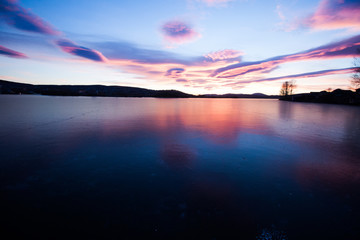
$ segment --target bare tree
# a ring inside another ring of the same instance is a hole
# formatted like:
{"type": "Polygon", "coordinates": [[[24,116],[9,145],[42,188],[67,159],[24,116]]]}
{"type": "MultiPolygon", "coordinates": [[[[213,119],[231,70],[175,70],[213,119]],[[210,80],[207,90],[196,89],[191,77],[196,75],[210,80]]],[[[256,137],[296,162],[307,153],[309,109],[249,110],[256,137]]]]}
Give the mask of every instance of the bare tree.
{"type": "MultiPolygon", "coordinates": [[[[354,60],[353,65],[354,63],[354,73],[352,77],[351,83],[355,88],[359,88],[360,86],[360,57],[355,57],[354,60]]],[[[358,49],[358,54],[360,54],[360,49],[358,49]]]]}
{"type": "Polygon", "coordinates": [[[294,91],[294,90],[296,87],[295,83],[297,83],[293,80],[289,81],[285,81],[282,85],[280,92],[280,96],[285,96],[292,95],[294,91]]]}

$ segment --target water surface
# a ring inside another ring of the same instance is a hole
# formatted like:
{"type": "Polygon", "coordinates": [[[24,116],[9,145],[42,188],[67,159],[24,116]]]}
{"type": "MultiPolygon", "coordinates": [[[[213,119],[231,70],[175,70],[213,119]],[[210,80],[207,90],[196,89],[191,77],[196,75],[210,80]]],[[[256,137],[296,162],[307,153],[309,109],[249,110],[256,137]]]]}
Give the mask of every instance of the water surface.
{"type": "Polygon", "coordinates": [[[0,163],[1,218],[2,232],[29,239],[67,239],[75,237],[85,239],[133,239],[137,238],[180,239],[270,239],[325,239],[360,239],[360,108],[340,105],[282,102],[277,100],[233,99],[179,99],[11,96],[2,95],[0,99],[0,163]]]}

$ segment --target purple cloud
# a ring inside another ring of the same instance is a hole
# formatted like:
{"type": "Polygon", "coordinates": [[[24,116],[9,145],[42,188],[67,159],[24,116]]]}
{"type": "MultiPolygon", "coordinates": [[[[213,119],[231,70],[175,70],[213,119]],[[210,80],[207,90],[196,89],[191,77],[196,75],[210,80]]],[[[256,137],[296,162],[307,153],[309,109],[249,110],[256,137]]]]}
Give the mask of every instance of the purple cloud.
{"type": "Polygon", "coordinates": [[[31,48],[32,50],[39,49],[45,49],[49,54],[51,51],[55,51],[58,50],[54,48],[54,44],[53,43],[49,41],[48,37],[44,37],[43,35],[35,34],[28,34],[24,32],[9,32],[1,31],[0,29],[0,45],[12,47],[13,46],[26,46],[27,48],[31,48]]]}
{"type": "Polygon", "coordinates": [[[12,50],[0,45],[0,54],[3,55],[11,57],[20,58],[27,58],[27,56],[25,54],[12,50]]]}
{"type": "Polygon", "coordinates": [[[165,39],[166,40],[172,43],[176,43],[179,44],[191,41],[195,39],[200,35],[187,24],[183,22],[179,21],[171,21],[164,24],[161,29],[165,39]]]}
{"type": "Polygon", "coordinates": [[[360,35],[343,40],[331,43],[307,50],[302,52],[274,57],[260,61],[252,62],[241,62],[241,52],[234,50],[226,50],[213,52],[203,56],[188,58],[165,51],[158,51],[140,48],[132,44],[110,42],[100,43],[94,43],[93,45],[108,57],[108,63],[119,67],[128,72],[145,76],[150,79],[157,79],[161,81],[165,79],[173,79],[178,83],[190,84],[193,87],[203,87],[207,86],[211,83],[215,86],[235,86],[253,82],[272,81],[289,78],[316,77],[333,74],[338,74],[349,73],[349,69],[324,70],[316,72],[293,75],[275,78],[268,78],[260,79],[261,75],[269,73],[278,68],[281,64],[289,62],[319,59],[342,58],[352,57],[356,54],[356,50],[360,45],[360,35]],[[246,79],[253,79],[235,82],[236,79],[246,75],[246,79]]]}
{"type": "Polygon", "coordinates": [[[314,29],[323,30],[327,30],[347,28],[352,28],[356,30],[360,29],[360,0],[322,0],[314,14],[303,20],[303,25],[314,29]]]}
{"type": "Polygon", "coordinates": [[[182,73],[186,70],[183,68],[172,68],[168,70],[167,71],[165,75],[166,76],[172,78],[178,78],[182,76],[182,73]]]}
{"type": "Polygon", "coordinates": [[[190,82],[188,80],[184,79],[176,79],[176,82],[185,83],[190,82]]]}
{"type": "Polygon", "coordinates": [[[47,23],[39,17],[33,14],[29,11],[19,5],[16,0],[0,0],[0,15],[2,16],[0,19],[3,19],[9,25],[15,28],[25,31],[39,33],[49,35],[59,35],[59,32],[55,30],[47,23]]]}
{"type": "Polygon", "coordinates": [[[251,72],[258,72],[262,73],[269,72],[277,67],[281,64],[288,62],[309,60],[316,59],[325,59],[338,58],[351,57],[357,54],[357,50],[360,44],[360,35],[359,35],[340,41],[328,44],[301,52],[298,53],[280,56],[275,57],[261,61],[251,62],[243,62],[226,66],[218,69],[213,72],[210,76],[212,77],[225,78],[232,78],[247,74],[251,72]]]}
{"type": "Polygon", "coordinates": [[[330,69],[312,72],[303,73],[299,74],[289,75],[277,77],[269,78],[265,78],[256,80],[244,81],[239,81],[235,83],[231,83],[228,85],[237,84],[243,84],[257,82],[264,82],[282,80],[294,79],[298,79],[309,78],[318,77],[336,74],[348,74],[353,72],[355,68],[346,68],[342,69],[330,69]]]}
{"type": "Polygon", "coordinates": [[[68,40],[64,39],[60,40],[58,40],[55,42],[63,51],[71,54],[77,56],[95,61],[100,62],[104,62],[107,60],[100,52],[84,47],[77,45],[74,43],[68,40]]]}

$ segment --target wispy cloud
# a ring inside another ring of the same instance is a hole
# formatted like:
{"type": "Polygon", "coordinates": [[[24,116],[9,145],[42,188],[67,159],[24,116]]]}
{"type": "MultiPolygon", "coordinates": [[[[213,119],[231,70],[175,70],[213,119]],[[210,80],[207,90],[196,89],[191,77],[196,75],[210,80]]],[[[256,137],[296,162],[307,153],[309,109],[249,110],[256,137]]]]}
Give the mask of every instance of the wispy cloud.
{"type": "Polygon", "coordinates": [[[276,12],[279,17],[283,22],[286,18],[282,10],[282,5],[279,3],[277,3],[276,8],[276,12]]]}
{"type": "Polygon", "coordinates": [[[195,31],[190,25],[184,22],[180,21],[170,21],[162,25],[161,29],[163,36],[165,40],[171,43],[181,44],[187,42],[193,41],[194,40],[200,36],[200,34],[195,31]]]}
{"type": "Polygon", "coordinates": [[[87,44],[97,49],[104,55],[109,59],[119,60],[120,59],[125,60],[130,60],[138,63],[153,64],[167,64],[174,63],[179,64],[190,65],[197,61],[202,61],[197,58],[192,58],[187,56],[183,56],[164,50],[157,50],[145,48],[139,46],[133,43],[121,41],[111,42],[113,41],[109,41],[105,42],[92,43],[90,42],[87,44]]]}
{"type": "Polygon", "coordinates": [[[212,61],[227,60],[232,60],[236,59],[237,60],[241,60],[240,57],[240,56],[244,54],[241,51],[229,49],[225,49],[225,50],[216,51],[205,55],[204,57],[212,61]]]}
{"type": "Polygon", "coordinates": [[[225,78],[233,78],[237,77],[253,72],[261,72],[268,71],[275,68],[281,64],[288,62],[302,61],[306,60],[338,58],[351,57],[357,54],[357,50],[360,46],[360,35],[358,35],[353,37],[340,41],[328,44],[301,52],[293,54],[286,55],[274,57],[269,59],[253,62],[243,62],[226,66],[218,69],[211,74],[212,77],[225,78]]]}
{"type": "Polygon", "coordinates": [[[187,83],[189,81],[185,79],[176,79],[176,82],[185,83],[187,83]]]}
{"type": "Polygon", "coordinates": [[[0,0],[0,11],[1,19],[5,21],[8,25],[23,31],[31,32],[49,35],[57,35],[61,34],[46,22],[39,17],[35,15],[18,4],[17,0],[0,0]]]}
{"type": "Polygon", "coordinates": [[[266,78],[258,80],[254,80],[254,82],[261,81],[272,81],[281,80],[296,79],[311,78],[324,76],[338,74],[348,74],[353,72],[354,70],[354,68],[345,68],[343,69],[329,69],[320,71],[310,72],[298,74],[289,75],[285,76],[270,78],[266,78]]]}
{"type": "Polygon", "coordinates": [[[73,55],[88,59],[94,61],[101,62],[105,62],[106,58],[99,52],[95,50],[80,46],[70,41],[65,39],[60,39],[62,40],[58,40],[55,42],[63,51],[73,55]]]}
{"type": "MultiPolygon", "coordinates": [[[[273,57],[268,59],[252,62],[242,62],[243,52],[231,49],[227,49],[213,52],[200,56],[183,56],[164,50],[156,50],[143,48],[131,43],[123,42],[106,42],[94,43],[84,42],[80,45],[68,39],[56,37],[55,45],[65,52],[74,56],[101,63],[112,68],[116,68],[127,73],[134,74],[139,78],[153,80],[165,83],[177,84],[194,88],[209,89],[220,87],[231,87],[237,90],[249,83],[256,82],[324,76],[324,75],[349,73],[352,69],[332,69],[271,78],[267,78],[267,74],[278,68],[285,63],[290,62],[336,58],[345,58],[352,57],[360,46],[360,35],[343,40],[335,42],[297,53],[273,57]]],[[[40,33],[47,35],[55,35],[59,33],[38,17],[18,5],[16,1],[0,0],[0,13],[8,24],[22,30],[40,33]]],[[[178,44],[194,40],[200,35],[188,24],[181,21],[171,21],[164,24],[161,29],[164,37],[168,42],[178,44]]],[[[12,57],[26,57],[25,54],[0,46],[0,54],[12,57]]],[[[45,39],[45,35],[33,35],[45,39]]],[[[213,4],[221,1],[212,1],[213,4]]]]}
{"type": "Polygon", "coordinates": [[[235,1],[233,0],[197,0],[204,3],[208,5],[209,6],[220,6],[218,5],[222,6],[226,5],[228,2],[235,1]]]}
{"type": "Polygon", "coordinates": [[[24,54],[10,49],[0,45],[0,54],[3,55],[10,57],[21,58],[26,58],[28,57],[24,54]]]}
{"type": "Polygon", "coordinates": [[[331,69],[319,71],[302,73],[301,74],[297,74],[282,76],[270,78],[253,79],[248,81],[239,81],[227,84],[226,86],[238,85],[251,83],[258,82],[266,82],[282,80],[290,80],[309,78],[319,77],[324,76],[338,74],[348,74],[353,72],[355,68],[346,68],[342,69],[331,69]]]}
{"type": "Polygon", "coordinates": [[[295,79],[313,77],[317,77],[335,74],[346,74],[351,72],[351,68],[345,69],[333,69],[307,73],[302,73],[272,78],[265,78],[267,74],[278,68],[283,64],[289,62],[335,58],[348,58],[352,57],[357,53],[356,49],[360,47],[360,35],[343,40],[335,42],[297,53],[279,56],[255,62],[241,62],[241,52],[234,50],[223,50],[206,54],[198,57],[187,57],[181,56],[165,51],[159,51],[160,58],[150,57],[153,50],[143,49],[132,45],[135,55],[131,58],[125,48],[121,47],[115,47],[116,43],[99,43],[93,45],[103,53],[107,58],[107,63],[113,67],[117,67],[126,72],[164,83],[173,83],[194,88],[209,89],[213,88],[230,87],[234,89],[239,89],[250,83],[257,82],[275,81],[285,79],[295,79]]]}
{"type": "Polygon", "coordinates": [[[310,16],[303,20],[302,24],[307,27],[317,30],[322,30],[345,29],[360,30],[360,1],[356,0],[322,0],[319,5],[316,11],[310,16]]]}
{"type": "Polygon", "coordinates": [[[165,75],[166,76],[172,78],[178,78],[182,77],[182,73],[186,70],[183,68],[172,68],[168,70],[167,71],[165,75]]]}
{"type": "MultiPolygon", "coordinates": [[[[38,33],[46,35],[52,35],[59,36],[63,34],[52,27],[46,22],[39,17],[35,15],[18,4],[17,0],[0,0],[0,13],[1,17],[0,20],[3,19],[8,25],[23,31],[38,33]]],[[[65,39],[59,39],[55,40],[55,44],[59,47],[65,52],[77,56],[94,61],[101,62],[105,62],[106,58],[99,52],[95,50],[81,46],[69,40],[65,39]]],[[[2,54],[14,57],[25,57],[25,55],[11,50],[3,47],[1,50],[1,54],[2,54]]]]}

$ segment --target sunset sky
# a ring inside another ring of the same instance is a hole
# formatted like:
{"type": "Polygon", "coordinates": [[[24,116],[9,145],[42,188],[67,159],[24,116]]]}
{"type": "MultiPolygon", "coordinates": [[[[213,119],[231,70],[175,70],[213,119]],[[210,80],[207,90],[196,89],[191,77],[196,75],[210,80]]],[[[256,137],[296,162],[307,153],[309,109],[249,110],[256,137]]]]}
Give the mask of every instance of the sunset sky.
{"type": "Polygon", "coordinates": [[[296,92],[320,91],[329,88],[349,89],[354,57],[360,47],[360,0],[354,0],[160,0],[9,0],[0,0],[0,79],[31,84],[71,84],[75,85],[94,84],[132,86],[153,89],[174,89],[194,94],[215,93],[253,93],[278,94],[282,81],[295,79],[298,86],[296,92]]]}

